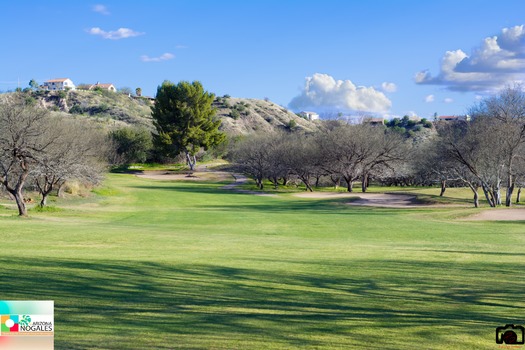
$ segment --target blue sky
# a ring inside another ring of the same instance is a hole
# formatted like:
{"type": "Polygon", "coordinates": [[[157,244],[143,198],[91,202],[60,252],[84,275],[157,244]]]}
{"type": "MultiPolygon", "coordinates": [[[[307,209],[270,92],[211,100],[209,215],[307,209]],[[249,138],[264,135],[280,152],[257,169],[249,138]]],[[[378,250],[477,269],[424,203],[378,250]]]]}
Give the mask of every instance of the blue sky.
{"type": "Polygon", "coordinates": [[[525,1],[521,0],[432,0],[303,1],[287,0],[201,1],[197,0],[101,1],[3,1],[0,17],[4,29],[3,48],[0,58],[0,91],[15,89],[19,80],[22,87],[26,87],[30,79],[41,81],[68,76],[76,83],[112,83],[118,87],[142,88],[145,95],[153,95],[162,81],[200,80],[206,89],[219,95],[253,98],[269,98],[276,103],[294,109],[362,115],[400,116],[414,114],[424,117],[465,113],[478,99],[496,91],[503,85],[525,79],[525,1]]]}

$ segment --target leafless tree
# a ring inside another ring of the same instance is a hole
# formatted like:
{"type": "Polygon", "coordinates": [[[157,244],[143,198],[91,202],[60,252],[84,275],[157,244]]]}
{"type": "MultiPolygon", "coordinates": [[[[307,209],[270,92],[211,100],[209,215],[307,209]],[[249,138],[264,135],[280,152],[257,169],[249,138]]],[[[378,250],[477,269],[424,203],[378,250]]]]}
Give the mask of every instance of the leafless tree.
{"type": "Polygon", "coordinates": [[[271,142],[274,135],[262,134],[258,134],[249,137],[237,143],[234,149],[229,153],[232,159],[241,169],[245,173],[253,177],[259,190],[264,188],[264,179],[269,178],[272,168],[271,161],[272,155],[271,142]]]}
{"type": "Polygon", "coordinates": [[[362,191],[365,192],[368,186],[369,178],[388,169],[392,169],[392,165],[397,161],[404,159],[407,151],[401,136],[394,133],[386,132],[383,127],[364,124],[355,125],[341,125],[325,132],[318,137],[323,169],[334,179],[340,176],[346,181],[348,192],[353,192],[353,182],[361,180],[362,191]]]}
{"type": "Polygon", "coordinates": [[[31,177],[41,196],[40,206],[45,206],[49,195],[55,190],[59,191],[66,181],[74,179],[90,184],[97,184],[102,180],[104,169],[104,158],[108,151],[108,143],[103,132],[87,122],[61,118],[55,126],[53,133],[55,140],[45,152],[31,177]]]}
{"type": "Polygon", "coordinates": [[[15,199],[20,216],[27,216],[27,210],[23,194],[24,186],[30,175],[37,167],[42,158],[55,140],[49,137],[53,130],[53,126],[48,121],[50,116],[46,110],[31,106],[25,105],[20,96],[15,95],[0,101],[0,181],[4,187],[11,195],[15,199]]]}
{"type": "Polygon", "coordinates": [[[95,157],[100,157],[105,155],[103,150],[106,143],[101,133],[95,134],[86,123],[81,124],[61,118],[53,117],[44,109],[25,104],[22,97],[18,95],[11,95],[3,99],[0,103],[0,182],[9,194],[15,199],[20,216],[27,216],[27,209],[24,197],[24,186],[30,182],[34,183],[42,195],[41,205],[45,205],[47,197],[52,190],[63,184],[65,180],[73,178],[88,180],[95,183],[100,178],[102,169],[99,165],[87,160],[95,157]]]}
{"type": "Polygon", "coordinates": [[[455,163],[469,170],[481,187],[490,206],[494,207],[501,204],[501,190],[502,180],[506,170],[502,160],[505,159],[506,150],[502,143],[498,142],[487,142],[494,136],[496,140],[503,136],[496,120],[485,117],[479,117],[471,122],[457,122],[444,125],[438,130],[441,137],[441,147],[446,156],[455,163]]]}
{"type": "Polygon", "coordinates": [[[516,184],[515,179],[519,175],[516,163],[519,156],[523,154],[525,146],[525,93],[522,85],[516,85],[505,89],[497,95],[481,101],[479,105],[473,107],[471,113],[474,118],[487,118],[492,120],[491,127],[491,132],[485,141],[493,147],[502,150],[500,164],[496,165],[504,169],[503,179],[507,188],[505,202],[505,206],[511,206],[513,192],[516,184]]]}

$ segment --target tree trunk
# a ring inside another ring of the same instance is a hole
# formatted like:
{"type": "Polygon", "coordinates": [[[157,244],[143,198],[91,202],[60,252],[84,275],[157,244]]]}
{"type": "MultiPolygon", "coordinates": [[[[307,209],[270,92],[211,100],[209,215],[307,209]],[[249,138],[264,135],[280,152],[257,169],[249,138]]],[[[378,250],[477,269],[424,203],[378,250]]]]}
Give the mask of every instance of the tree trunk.
{"type": "Polygon", "coordinates": [[[438,196],[443,197],[444,194],[446,190],[446,180],[441,180],[441,188],[440,195],[438,196]]]}
{"type": "Polygon", "coordinates": [[[196,160],[196,156],[194,155],[190,155],[190,153],[188,152],[186,152],[186,157],[188,166],[189,166],[191,171],[193,171],[195,170],[196,160]]]}
{"type": "Polygon", "coordinates": [[[346,179],[347,183],[347,191],[349,192],[353,192],[353,181],[347,180],[346,179]]]}
{"type": "Polygon", "coordinates": [[[473,190],[474,192],[474,196],[473,201],[474,199],[474,204],[475,208],[479,208],[479,195],[477,189],[473,190]]]}
{"type": "Polygon", "coordinates": [[[47,200],[48,194],[42,194],[42,196],[39,206],[42,208],[46,206],[47,204],[47,200]]]}
{"type": "Polygon", "coordinates": [[[41,193],[40,193],[42,197],[39,205],[43,208],[44,207],[47,205],[47,200],[48,196],[53,190],[53,185],[50,185],[45,191],[41,191],[41,193]]]}
{"type": "Polygon", "coordinates": [[[464,181],[472,191],[474,196],[473,199],[474,204],[475,208],[478,208],[479,206],[479,200],[478,187],[467,181],[464,181]]]}
{"type": "Polygon", "coordinates": [[[509,175],[508,178],[508,185],[506,193],[505,205],[508,207],[510,207],[512,202],[512,196],[514,189],[515,183],[514,183],[512,175],[509,175]]]}
{"type": "Polygon", "coordinates": [[[300,176],[301,179],[304,184],[305,184],[307,191],[313,192],[313,190],[309,182],[309,176],[300,176]]]}
{"type": "Polygon", "coordinates": [[[27,208],[25,203],[24,200],[21,188],[12,193],[14,195],[16,203],[18,208],[19,214],[19,216],[27,216],[27,208]]]}
{"type": "Polygon", "coordinates": [[[499,186],[498,187],[494,192],[494,201],[496,205],[500,205],[502,204],[501,195],[501,190],[499,186]]]}
{"type": "Polygon", "coordinates": [[[521,189],[523,188],[519,187],[518,190],[517,194],[516,203],[520,203],[521,197],[521,189]]]}
{"type": "Polygon", "coordinates": [[[496,206],[494,200],[494,199],[489,190],[486,186],[487,185],[482,185],[482,189],[486,198],[488,202],[490,207],[494,207],[496,206]]]}
{"type": "Polygon", "coordinates": [[[341,179],[341,178],[339,175],[338,177],[334,179],[332,175],[330,177],[331,180],[334,184],[335,189],[338,189],[340,185],[341,179]]]}
{"type": "Polygon", "coordinates": [[[361,183],[361,187],[362,193],[365,193],[368,187],[368,175],[363,175],[361,183]]]}

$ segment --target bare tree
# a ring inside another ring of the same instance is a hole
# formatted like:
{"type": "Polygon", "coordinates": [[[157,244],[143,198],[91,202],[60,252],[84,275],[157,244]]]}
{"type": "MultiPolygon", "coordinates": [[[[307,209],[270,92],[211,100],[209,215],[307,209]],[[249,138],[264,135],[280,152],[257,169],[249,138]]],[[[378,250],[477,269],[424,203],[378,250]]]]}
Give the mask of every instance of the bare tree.
{"type": "Polygon", "coordinates": [[[444,125],[438,130],[441,137],[440,146],[448,157],[455,163],[469,170],[481,187],[490,206],[494,207],[501,204],[501,191],[502,179],[506,170],[502,160],[505,159],[506,150],[503,144],[499,142],[488,142],[493,136],[496,140],[503,136],[501,133],[502,129],[498,128],[497,121],[491,118],[483,117],[479,117],[471,122],[458,122],[444,125]]]}
{"type": "Polygon", "coordinates": [[[505,205],[511,206],[513,192],[516,184],[515,180],[518,175],[518,170],[516,167],[517,157],[524,153],[525,137],[525,94],[522,86],[516,85],[505,89],[497,95],[484,100],[478,105],[472,108],[471,113],[474,118],[489,118],[494,121],[491,125],[492,133],[485,142],[489,143],[493,147],[504,150],[501,156],[501,162],[497,166],[504,168],[504,179],[507,190],[506,192],[505,205]],[[495,137],[497,133],[500,137],[495,137]]]}
{"type": "Polygon", "coordinates": [[[272,169],[271,162],[272,154],[270,144],[271,146],[274,135],[262,134],[251,136],[237,143],[235,149],[231,151],[231,156],[234,162],[240,167],[242,171],[253,177],[259,189],[263,189],[264,185],[263,181],[270,175],[272,169]]]}
{"type": "Polygon", "coordinates": [[[318,138],[322,162],[321,166],[335,181],[340,176],[346,181],[348,192],[353,192],[353,182],[361,180],[362,192],[366,191],[370,177],[388,169],[392,170],[392,164],[405,158],[407,149],[401,136],[391,132],[386,132],[384,128],[365,124],[357,125],[341,125],[323,133],[318,138]]]}
{"type": "Polygon", "coordinates": [[[55,126],[53,133],[50,137],[54,137],[55,141],[46,151],[31,177],[41,196],[40,206],[45,206],[49,195],[55,190],[59,190],[68,180],[76,179],[88,184],[98,184],[102,179],[102,175],[105,169],[103,162],[108,150],[108,143],[102,131],[94,127],[85,121],[81,122],[74,120],[61,118],[55,126]]]}
{"type": "Polygon", "coordinates": [[[385,171],[394,171],[393,165],[408,158],[408,153],[410,149],[405,142],[402,136],[396,132],[385,130],[379,127],[368,126],[364,128],[360,128],[365,137],[361,139],[365,146],[361,148],[363,155],[363,161],[361,167],[361,176],[362,192],[366,192],[370,177],[376,174],[379,175],[385,171]]]}
{"type": "Polygon", "coordinates": [[[52,126],[48,121],[49,116],[47,110],[25,105],[22,101],[20,96],[14,95],[0,103],[0,181],[7,191],[12,195],[16,202],[20,216],[27,216],[27,210],[23,194],[24,186],[31,173],[35,170],[45,153],[51,146],[55,140],[48,137],[52,130],[52,126]]]}
{"type": "Polygon", "coordinates": [[[302,181],[305,186],[307,191],[313,192],[312,183],[312,178],[320,176],[320,157],[319,146],[315,141],[315,137],[299,134],[289,136],[291,142],[289,144],[287,149],[288,155],[288,162],[291,172],[297,176],[302,181]]]}

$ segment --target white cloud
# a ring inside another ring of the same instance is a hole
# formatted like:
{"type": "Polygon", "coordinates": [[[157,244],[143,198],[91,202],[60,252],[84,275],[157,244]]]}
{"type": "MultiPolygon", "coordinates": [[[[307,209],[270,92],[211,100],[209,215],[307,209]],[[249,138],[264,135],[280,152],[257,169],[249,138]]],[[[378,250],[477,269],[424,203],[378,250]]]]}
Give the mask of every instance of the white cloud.
{"type": "Polygon", "coordinates": [[[110,15],[110,13],[108,9],[105,5],[99,4],[93,6],[93,11],[99,13],[103,15],[110,15]]]}
{"type": "Polygon", "coordinates": [[[466,91],[488,91],[496,89],[513,82],[521,82],[525,80],[525,29],[523,25],[510,28],[503,28],[499,35],[485,38],[469,55],[461,50],[447,51],[441,61],[440,73],[433,77],[428,70],[418,72],[415,76],[416,83],[423,84],[445,85],[449,90],[466,91]]]}
{"type": "Polygon", "coordinates": [[[445,98],[443,101],[443,102],[449,104],[447,103],[452,103],[455,101],[451,98],[445,98]]]}
{"type": "Polygon", "coordinates": [[[435,98],[435,96],[431,94],[425,97],[425,102],[429,103],[434,102],[435,98]]]}
{"type": "Polygon", "coordinates": [[[381,88],[384,92],[391,93],[395,92],[397,91],[397,87],[395,83],[387,82],[383,82],[381,86],[381,88]]]}
{"type": "Polygon", "coordinates": [[[299,110],[303,109],[326,110],[335,110],[348,112],[352,111],[361,112],[383,113],[389,110],[392,103],[382,92],[376,90],[372,87],[358,87],[349,80],[336,80],[331,75],[316,73],[311,77],[307,77],[305,84],[301,94],[292,99],[289,105],[292,109],[299,110]]]}
{"type": "Polygon", "coordinates": [[[165,53],[160,56],[156,57],[150,57],[147,55],[145,55],[141,56],[141,60],[144,62],[158,62],[170,60],[175,58],[175,55],[174,55],[170,53],[165,53]]]}
{"type": "Polygon", "coordinates": [[[98,27],[94,27],[87,31],[89,34],[96,35],[100,36],[105,39],[116,40],[123,39],[143,35],[146,33],[141,32],[137,32],[131,29],[127,28],[120,28],[115,31],[105,31],[98,27]]]}

